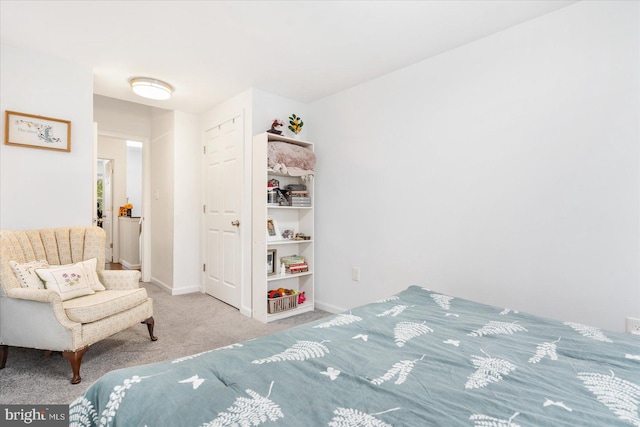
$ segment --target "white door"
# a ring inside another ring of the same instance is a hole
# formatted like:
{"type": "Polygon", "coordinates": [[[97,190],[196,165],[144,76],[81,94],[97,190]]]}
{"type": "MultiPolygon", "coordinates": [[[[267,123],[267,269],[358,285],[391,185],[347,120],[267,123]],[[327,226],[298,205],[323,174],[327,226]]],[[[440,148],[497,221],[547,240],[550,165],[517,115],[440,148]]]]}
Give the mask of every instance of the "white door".
{"type": "Polygon", "coordinates": [[[205,169],[205,292],[236,308],[240,307],[242,274],[242,252],[241,235],[244,225],[239,223],[242,211],[243,167],[243,140],[242,133],[243,127],[241,117],[239,116],[206,132],[205,169]]]}
{"type": "Polygon", "coordinates": [[[113,169],[113,161],[108,159],[100,159],[98,160],[100,175],[99,173],[98,181],[102,180],[101,188],[98,189],[98,198],[100,198],[100,189],[102,194],[102,210],[101,227],[105,230],[106,236],[106,252],[105,254],[106,262],[113,262],[113,229],[112,225],[113,217],[112,187],[113,169]]]}

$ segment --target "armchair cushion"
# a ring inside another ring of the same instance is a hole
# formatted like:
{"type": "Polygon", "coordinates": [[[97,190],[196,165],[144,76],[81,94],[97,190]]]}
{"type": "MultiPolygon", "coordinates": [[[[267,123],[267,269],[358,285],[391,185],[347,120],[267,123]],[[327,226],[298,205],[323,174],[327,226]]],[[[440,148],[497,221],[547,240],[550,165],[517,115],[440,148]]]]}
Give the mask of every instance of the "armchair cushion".
{"type": "Polygon", "coordinates": [[[20,283],[21,287],[37,288],[44,289],[44,284],[35,272],[35,269],[42,268],[48,268],[49,266],[46,260],[41,260],[21,263],[11,260],[9,263],[11,269],[20,283]]]}
{"type": "Polygon", "coordinates": [[[69,319],[73,321],[85,324],[93,322],[130,309],[143,303],[147,298],[147,293],[145,287],[132,290],[114,290],[107,292],[99,292],[80,298],[71,299],[62,303],[63,307],[69,319]]]}
{"type": "Polygon", "coordinates": [[[62,300],[64,301],[81,296],[90,295],[95,293],[90,284],[85,271],[81,263],[57,267],[36,269],[35,272],[45,284],[45,288],[57,291],[60,295],[62,300]]]}

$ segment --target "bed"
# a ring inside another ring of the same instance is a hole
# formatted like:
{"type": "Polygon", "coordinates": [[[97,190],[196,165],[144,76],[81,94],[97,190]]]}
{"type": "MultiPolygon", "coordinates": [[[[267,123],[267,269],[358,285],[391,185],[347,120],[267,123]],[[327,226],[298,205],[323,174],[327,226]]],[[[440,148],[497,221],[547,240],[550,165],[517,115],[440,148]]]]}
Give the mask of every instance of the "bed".
{"type": "Polygon", "coordinates": [[[576,323],[557,321],[448,296],[419,286],[412,286],[392,297],[268,336],[165,362],[132,367],[107,373],[70,405],[70,425],[75,426],[297,426],[640,426],[640,337],[629,334],[615,333],[576,323]]]}

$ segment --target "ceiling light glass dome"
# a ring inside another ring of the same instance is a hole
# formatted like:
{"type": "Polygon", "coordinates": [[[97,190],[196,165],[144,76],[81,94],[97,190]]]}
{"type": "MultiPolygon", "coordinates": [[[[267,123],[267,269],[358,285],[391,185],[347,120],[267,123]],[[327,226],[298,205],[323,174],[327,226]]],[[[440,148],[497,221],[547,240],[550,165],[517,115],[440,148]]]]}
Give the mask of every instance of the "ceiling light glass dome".
{"type": "Polygon", "coordinates": [[[145,98],[156,100],[165,100],[170,99],[173,91],[172,86],[165,82],[156,79],[143,77],[135,77],[130,80],[131,87],[134,93],[145,98]]]}

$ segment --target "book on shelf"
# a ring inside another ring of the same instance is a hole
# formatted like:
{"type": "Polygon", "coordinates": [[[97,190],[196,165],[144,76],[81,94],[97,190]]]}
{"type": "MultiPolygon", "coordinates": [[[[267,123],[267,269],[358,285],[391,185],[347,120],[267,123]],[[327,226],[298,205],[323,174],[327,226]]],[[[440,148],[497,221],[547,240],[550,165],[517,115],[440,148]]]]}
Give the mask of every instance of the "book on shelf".
{"type": "Polygon", "coordinates": [[[281,257],[280,259],[280,263],[285,265],[285,267],[289,265],[305,263],[305,258],[301,256],[295,255],[290,256],[281,257]]]}
{"type": "Polygon", "coordinates": [[[299,264],[295,264],[284,267],[286,268],[286,272],[289,272],[293,274],[295,273],[306,272],[308,271],[308,265],[305,263],[301,263],[299,264]]]}

